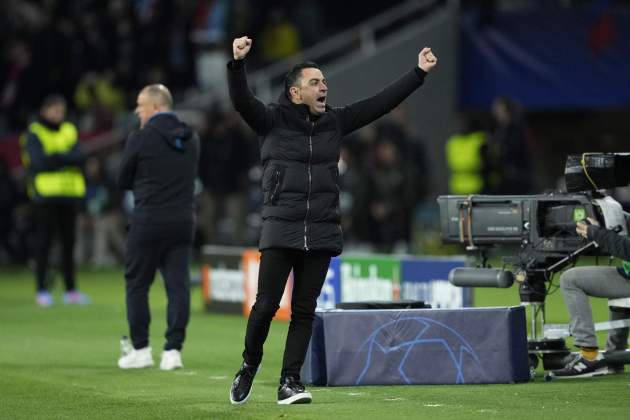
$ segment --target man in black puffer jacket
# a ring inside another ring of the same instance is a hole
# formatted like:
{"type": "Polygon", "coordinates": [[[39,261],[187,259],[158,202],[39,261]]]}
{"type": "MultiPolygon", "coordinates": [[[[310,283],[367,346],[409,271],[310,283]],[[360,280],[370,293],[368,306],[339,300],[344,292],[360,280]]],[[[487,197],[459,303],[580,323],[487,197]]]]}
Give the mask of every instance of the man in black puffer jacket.
{"type": "MultiPolygon", "coordinates": [[[[624,260],[621,267],[603,266],[587,266],[571,268],[561,275],[561,291],[570,316],[570,328],[574,345],[580,348],[580,352],[569,360],[564,368],[551,372],[551,376],[559,379],[568,378],[590,377],[624,370],[623,364],[608,366],[599,352],[593,317],[589,300],[589,296],[604,298],[630,298],[630,238],[622,236],[611,230],[601,228],[596,220],[589,218],[587,222],[577,222],[576,232],[584,238],[596,242],[603,251],[624,260]]],[[[626,350],[629,329],[610,330],[606,346],[608,351],[626,350]]],[[[628,312],[622,309],[616,310],[611,309],[611,320],[627,319],[628,312]]]]}
{"type": "Polygon", "coordinates": [[[299,374],[310,339],[316,302],[324,282],[331,257],[342,252],[342,234],[340,224],[338,177],[338,165],[342,137],[375,120],[390,111],[421,86],[426,75],[438,62],[430,48],[425,48],[418,54],[418,65],[375,96],[340,108],[332,108],[326,104],[328,90],[325,78],[316,64],[308,62],[295,65],[285,78],[285,90],[278,103],[265,105],[253,95],[247,84],[244,60],[252,45],[252,39],[242,37],[233,41],[233,60],[228,63],[228,78],[230,95],[235,108],[259,136],[263,169],[262,189],[263,193],[262,229],[259,247],[262,253],[258,281],[258,293],[248,321],[243,355],[244,361],[232,384],[230,399],[233,404],[243,404],[250,395],[252,382],[263,356],[263,345],[268,333],[271,321],[278,308],[288,275],[293,270],[293,283],[290,325],[286,343],[278,395],[278,404],[309,403],[312,397],[301,384],[299,374]]]}
{"type": "Polygon", "coordinates": [[[171,111],[173,103],[171,94],[164,85],[148,85],[138,95],[136,112],[140,118],[141,128],[129,135],[118,173],[118,185],[121,189],[132,190],[134,195],[134,208],[128,233],[125,267],[127,314],[133,348],[119,359],[118,364],[121,369],[150,367],[153,363],[149,339],[150,313],[148,303],[148,293],[157,269],[162,273],[168,298],[166,342],[160,365],[161,370],[170,370],[183,367],[180,354],[183,344],[190,311],[190,283],[189,268],[194,228],[194,185],[197,174],[199,151],[199,137],[171,111]]]}

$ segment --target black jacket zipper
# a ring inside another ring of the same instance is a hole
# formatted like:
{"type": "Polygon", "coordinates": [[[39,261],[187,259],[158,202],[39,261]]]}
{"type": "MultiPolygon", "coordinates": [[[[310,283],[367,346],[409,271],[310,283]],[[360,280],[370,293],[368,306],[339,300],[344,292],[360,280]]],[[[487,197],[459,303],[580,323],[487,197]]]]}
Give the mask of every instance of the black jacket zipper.
{"type": "MultiPolygon", "coordinates": [[[[311,163],[312,155],[312,135],[314,128],[315,123],[311,121],[311,126],[308,137],[308,142],[309,150],[307,167],[308,179],[308,188],[306,204],[306,212],[304,222],[304,250],[307,251],[309,250],[307,240],[307,220],[309,215],[310,209],[310,198],[312,183],[311,163]]],[[[310,119],[307,115],[307,121],[310,122],[310,119]]]]}
{"type": "Polygon", "coordinates": [[[280,184],[280,172],[277,168],[275,172],[276,178],[276,184],[273,192],[271,198],[271,204],[273,204],[277,201],[278,197],[278,193],[280,184]]]}

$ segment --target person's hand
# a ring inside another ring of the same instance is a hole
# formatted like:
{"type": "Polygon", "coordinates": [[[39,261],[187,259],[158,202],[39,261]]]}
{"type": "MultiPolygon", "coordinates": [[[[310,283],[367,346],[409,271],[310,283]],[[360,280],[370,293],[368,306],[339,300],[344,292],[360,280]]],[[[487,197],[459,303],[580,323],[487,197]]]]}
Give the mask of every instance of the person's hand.
{"type": "Polygon", "coordinates": [[[233,56],[234,60],[240,60],[244,59],[250,50],[252,44],[252,40],[246,36],[234,39],[233,44],[233,56]]]}
{"type": "Polygon", "coordinates": [[[437,62],[437,58],[432,52],[431,48],[425,46],[420,52],[418,56],[418,67],[424,71],[428,73],[436,66],[437,62]]]}
{"type": "Polygon", "coordinates": [[[576,231],[578,235],[586,239],[587,239],[588,226],[590,225],[599,226],[599,223],[595,220],[591,218],[587,218],[587,222],[583,221],[581,221],[577,222],[576,231]]]}

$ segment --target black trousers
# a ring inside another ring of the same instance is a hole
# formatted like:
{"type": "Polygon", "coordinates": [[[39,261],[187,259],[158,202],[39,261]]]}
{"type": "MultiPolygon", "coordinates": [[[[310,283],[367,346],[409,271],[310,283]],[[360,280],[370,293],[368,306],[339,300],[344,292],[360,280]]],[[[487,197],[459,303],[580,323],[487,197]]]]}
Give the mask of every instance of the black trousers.
{"type": "Polygon", "coordinates": [[[167,325],[165,350],[182,349],[190,314],[190,275],[189,270],[194,226],[187,223],[153,225],[131,224],[127,238],[127,251],[125,257],[125,269],[127,316],[132,344],[137,350],[149,345],[149,327],[151,319],[148,295],[157,270],[162,274],[168,299],[167,310],[167,325]]]}
{"type": "Polygon", "coordinates": [[[49,258],[53,239],[58,236],[61,242],[61,269],[65,284],[66,291],[73,291],[76,287],[74,264],[74,252],[77,212],[77,203],[68,202],[66,203],[34,203],[37,228],[37,242],[35,254],[36,272],[36,286],[38,291],[46,290],[48,285],[49,258]]]}
{"type": "Polygon", "coordinates": [[[259,366],[263,356],[263,345],[268,335],[271,321],[278,309],[289,273],[293,269],[294,279],[291,303],[291,319],[287,336],[281,374],[282,378],[290,376],[298,378],[306,353],[311,336],[316,302],[325,280],[331,257],[331,252],[315,251],[302,251],[286,249],[268,249],[262,251],[259,273],[257,296],[248,320],[243,357],[248,365],[259,366]]]}

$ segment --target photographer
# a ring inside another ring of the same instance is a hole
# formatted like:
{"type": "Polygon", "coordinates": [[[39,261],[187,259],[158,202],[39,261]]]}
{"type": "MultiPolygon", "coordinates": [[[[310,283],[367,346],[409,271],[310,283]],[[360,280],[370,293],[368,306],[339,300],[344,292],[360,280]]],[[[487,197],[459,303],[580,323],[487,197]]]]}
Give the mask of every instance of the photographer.
{"type": "MultiPolygon", "coordinates": [[[[625,260],[620,268],[605,266],[578,267],[570,269],[563,273],[561,277],[561,290],[570,315],[570,330],[576,346],[580,348],[580,353],[569,362],[564,368],[551,372],[553,377],[562,378],[590,377],[609,373],[609,369],[598,349],[592,313],[588,300],[589,296],[605,298],[621,298],[630,297],[630,239],[619,235],[615,232],[600,227],[596,221],[590,218],[585,222],[578,222],[576,230],[579,235],[591,241],[595,241],[602,250],[614,256],[625,260]]],[[[624,350],[627,344],[628,328],[612,330],[607,343],[607,350],[624,350]]],[[[619,319],[624,317],[625,313],[611,310],[611,319],[619,319]]],[[[623,370],[623,365],[613,367],[613,371],[623,370]]]]}

